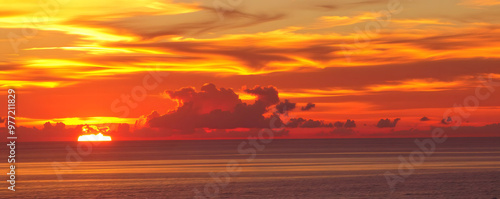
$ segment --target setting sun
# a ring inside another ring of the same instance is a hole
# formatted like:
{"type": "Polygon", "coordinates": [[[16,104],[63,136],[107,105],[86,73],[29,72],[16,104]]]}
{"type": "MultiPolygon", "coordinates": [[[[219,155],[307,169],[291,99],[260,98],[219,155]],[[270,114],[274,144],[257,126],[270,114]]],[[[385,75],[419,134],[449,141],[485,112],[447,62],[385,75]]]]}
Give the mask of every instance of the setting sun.
{"type": "Polygon", "coordinates": [[[96,134],[98,135],[94,134],[84,135],[79,136],[78,141],[112,141],[111,136],[105,136],[101,133],[96,134]]]}
{"type": "Polygon", "coordinates": [[[105,133],[109,131],[109,127],[106,126],[102,127],[103,126],[100,127],[92,125],[85,125],[87,126],[82,126],[82,132],[85,133],[92,133],[90,134],[79,135],[78,141],[112,141],[111,136],[107,136],[103,135],[103,131],[105,133]],[[92,134],[94,132],[97,134],[92,134]]]}

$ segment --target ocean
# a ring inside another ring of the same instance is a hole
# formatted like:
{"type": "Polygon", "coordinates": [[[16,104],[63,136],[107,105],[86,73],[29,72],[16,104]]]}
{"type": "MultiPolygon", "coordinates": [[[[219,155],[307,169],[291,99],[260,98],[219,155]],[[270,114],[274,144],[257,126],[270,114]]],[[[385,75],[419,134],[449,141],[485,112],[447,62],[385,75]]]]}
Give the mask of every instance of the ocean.
{"type": "Polygon", "coordinates": [[[422,141],[426,138],[410,139],[381,138],[377,139],[321,139],[275,140],[265,143],[246,140],[122,141],[102,142],[97,144],[77,142],[17,142],[16,161],[16,192],[8,190],[8,180],[7,148],[4,142],[0,152],[4,160],[0,165],[4,177],[3,186],[0,190],[0,198],[288,198],[488,198],[500,198],[500,138],[449,138],[443,143],[434,143],[435,149],[431,145],[421,148],[415,141],[422,141]]]}

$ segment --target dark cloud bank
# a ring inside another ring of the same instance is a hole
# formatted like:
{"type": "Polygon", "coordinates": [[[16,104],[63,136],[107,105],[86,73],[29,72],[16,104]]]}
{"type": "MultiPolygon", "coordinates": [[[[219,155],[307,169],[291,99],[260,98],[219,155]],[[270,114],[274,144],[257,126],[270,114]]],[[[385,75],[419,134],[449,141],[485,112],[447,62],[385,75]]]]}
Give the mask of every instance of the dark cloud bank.
{"type": "MultiPolygon", "coordinates": [[[[174,110],[162,115],[157,111],[153,111],[148,115],[141,116],[134,125],[124,124],[111,124],[111,130],[105,133],[124,139],[178,139],[244,138],[257,135],[258,131],[264,128],[285,128],[274,135],[278,137],[288,137],[289,133],[295,129],[304,130],[315,128],[331,128],[323,133],[312,133],[311,136],[352,137],[422,137],[429,136],[429,130],[421,130],[393,131],[382,134],[362,134],[354,130],[356,124],[355,120],[338,121],[334,123],[304,118],[289,118],[288,112],[297,109],[296,104],[288,100],[280,101],[277,88],[270,86],[256,86],[252,88],[243,88],[244,92],[256,96],[256,100],[252,103],[244,103],[232,89],[218,88],[212,84],[204,84],[199,91],[190,87],[164,92],[172,100],[177,101],[178,107],[174,110]]],[[[68,128],[64,123],[51,124],[47,121],[41,129],[21,126],[17,128],[20,138],[29,141],[52,141],[75,140],[82,134],[81,130],[84,125],[80,125],[68,128]]],[[[447,128],[453,134],[449,136],[498,136],[500,129],[499,124],[492,124],[481,127],[462,127],[455,131],[447,128]]],[[[401,119],[397,118],[393,120],[382,118],[375,127],[382,128],[394,128],[401,119]]],[[[315,107],[314,103],[309,103],[300,109],[305,111],[315,107]]],[[[421,121],[428,121],[425,116],[421,121]]],[[[0,131],[7,131],[4,126],[0,131]]]]}

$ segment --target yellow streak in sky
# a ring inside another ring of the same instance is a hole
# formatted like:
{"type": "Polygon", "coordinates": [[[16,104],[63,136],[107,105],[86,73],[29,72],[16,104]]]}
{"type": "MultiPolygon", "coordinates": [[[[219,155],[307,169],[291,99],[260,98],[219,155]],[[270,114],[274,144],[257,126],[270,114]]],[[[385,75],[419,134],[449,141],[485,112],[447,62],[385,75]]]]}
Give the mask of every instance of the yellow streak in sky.
{"type": "Polygon", "coordinates": [[[40,126],[47,122],[55,123],[60,122],[62,122],[67,125],[72,125],[95,124],[100,124],[121,123],[127,123],[132,124],[138,119],[136,118],[130,118],[108,117],[80,117],[62,118],[44,119],[28,118],[20,117],[19,121],[20,125],[31,126],[40,126]]]}
{"type": "Polygon", "coordinates": [[[37,87],[54,88],[62,84],[60,83],[62,82],[56,82],[44,81],[40,82],[36,81],[27,81],[9,80],[0,80],[0,87],[5,87],[3,88],[12,87],[33,87],[37,87]]]}
{"type": "Polygon", "coordinates": [[[454,81],[452,82],[434,81],[418,79],[413,80],[405,81],[397,84],[392,84],[369,86],[369,90],[377,92],[386,91],[405,91],[409,92],[416,91],[439,91],[451,89],[459,89],[464,87],[468,85],[466,81],[454,81]]]}

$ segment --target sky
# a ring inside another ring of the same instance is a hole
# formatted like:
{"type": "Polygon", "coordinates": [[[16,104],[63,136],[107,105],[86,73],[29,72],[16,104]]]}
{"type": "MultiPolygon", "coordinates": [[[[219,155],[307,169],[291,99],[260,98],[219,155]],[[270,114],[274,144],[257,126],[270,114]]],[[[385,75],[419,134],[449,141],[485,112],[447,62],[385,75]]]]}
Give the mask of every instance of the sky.
{"type": "Polygon", "coordinates": [[[500,78],[500,0],[444,0],[440,1],[378,0],[272,0],[208,0],[204,1],[172,0],[102,1],[48,0],[44,1],[24,0],[14,2],[2,0],[0,11],[0,85],[4,92],[0,93],[2,110],[6,110],[8,88],[16,88],[19,132],[32,140],[75,140],[84,125],[107,126],[114,139],[217,139],[244,138],[255,135],[261,128],[286,127],[275,136],[281,138],[394,137],[427,137],[431,129],[439,127],[450,130],[450,136],[499,136],[500,78]]]}

